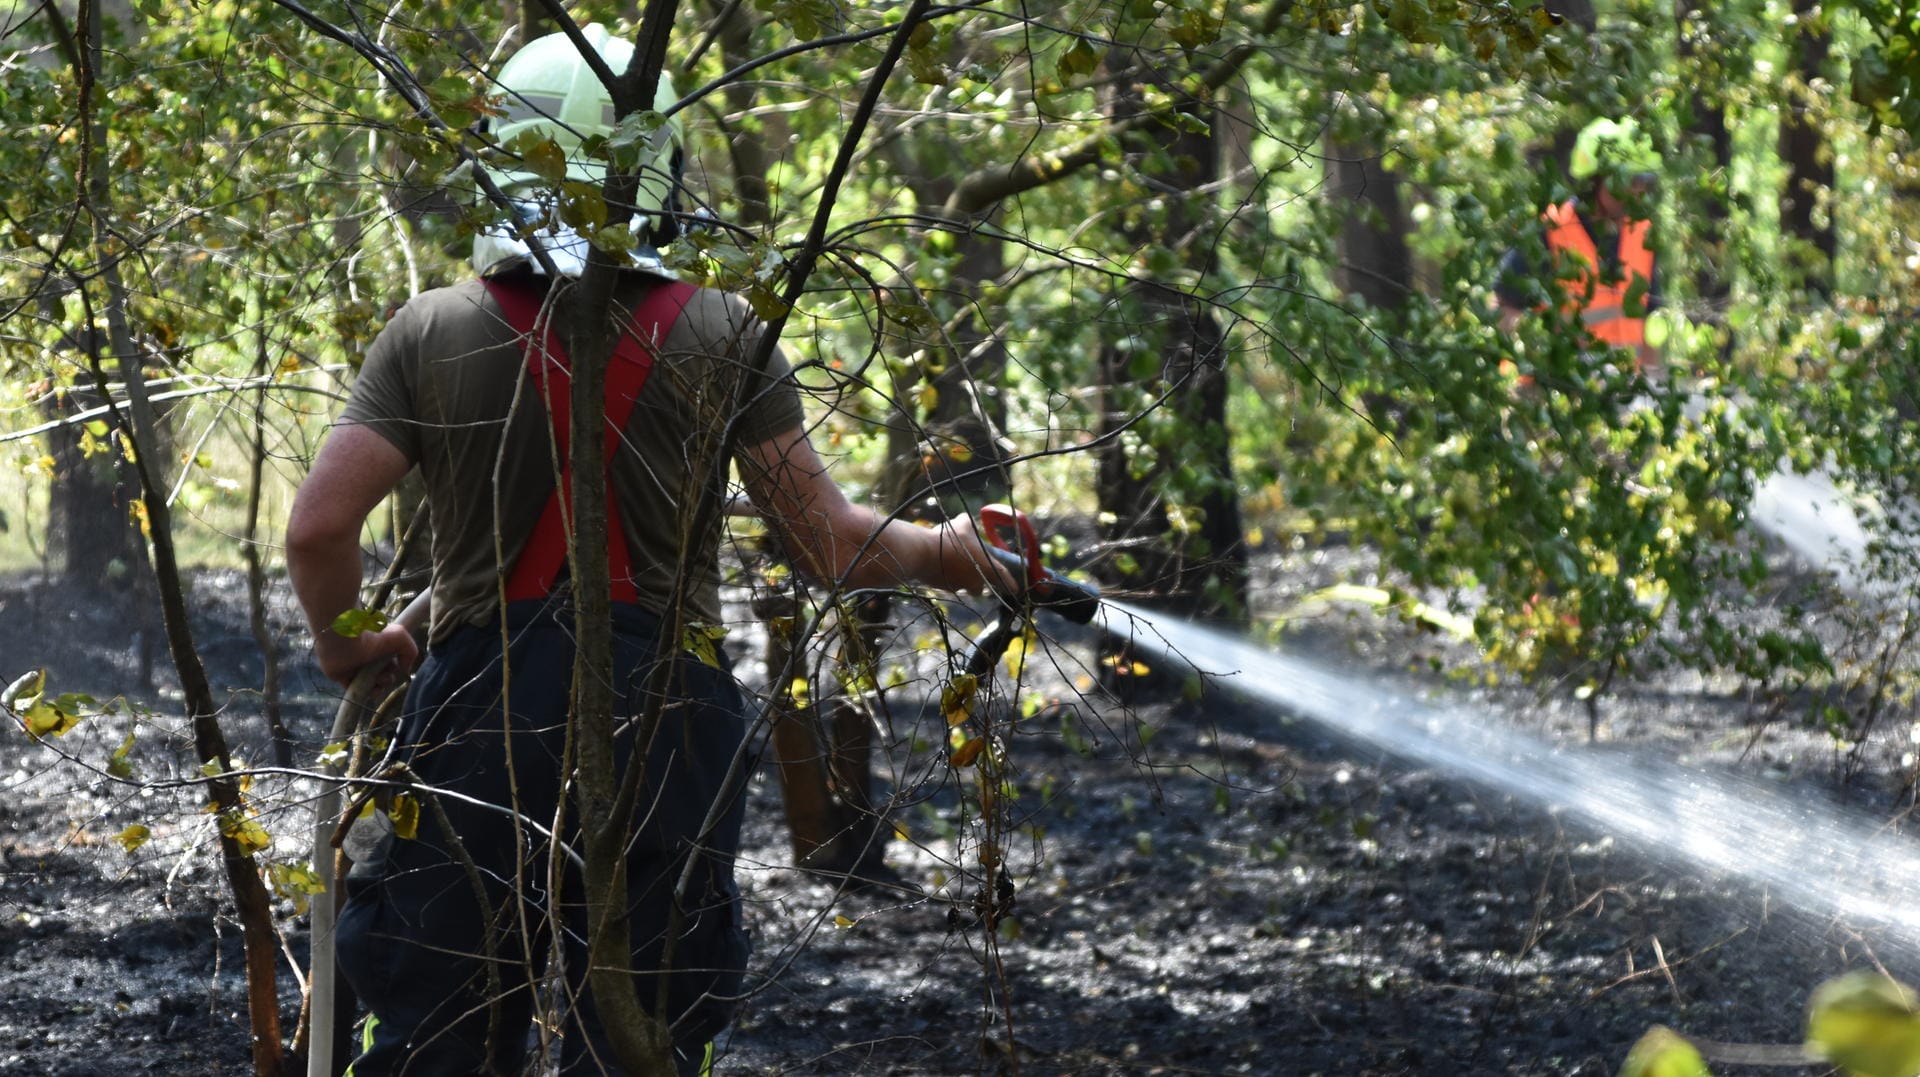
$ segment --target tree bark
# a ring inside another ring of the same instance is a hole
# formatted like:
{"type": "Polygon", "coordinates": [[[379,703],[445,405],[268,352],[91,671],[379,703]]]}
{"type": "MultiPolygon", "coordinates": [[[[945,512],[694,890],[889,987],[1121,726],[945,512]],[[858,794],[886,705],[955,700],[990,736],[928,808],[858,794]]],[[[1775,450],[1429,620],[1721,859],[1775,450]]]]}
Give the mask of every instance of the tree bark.
{"type": "Polygon", "coordinates": [[[1780,153],[1789,170],[1780,200],[1782,233],[1790,239],[1789,261],[1800,265],[1803,282],[1816,300],[1824,303],[1832,294],[1837,235],[1830,213],[1823,222],[1816,217],[1824,196],[1832,190],[1835,178],[1832,154],[1824,136],[1814,86],[1825,77],[1831,39],[1818,0],[1793,0],[1798,29],[1794,44],[1796,79],[1788,92],[1789,99],[1780,128],[1780,153]]]}
{"type": "MultiPolygon", "coordinates": [[[[158,452],[158,424],[127,315],[127,293],[103,223],[111,214],[111,186],[106,169],[106,111],[96,79],[104,44],[98,0],[86,0],[80,7],[85,63],[78,73],[82,128],[87,139],[82,196],[94,224],[93,250],[107,294],[105,308],[106,338],[118,363],[127,398],[126,410],[114,412],[136,449],[134,463],[140,479],[153,562],[170,652],[178,674],[199,760],[216,772],[206,786],[221,826],[222,862],[242,926],[255,1077],[280,1077],[283,1061],[276,983],[278,954],[267,891],[252,856],[237,838],[240,826],[248,821],[246,804],[236,781],[224,775],[233,768],[205,671],[193,642],[183,583],[172,542],[170,511],[158,452]]],[[[97,385],[106,396],[105,358],[96,352],[90,362],[97,385]]]]}
{"type": "MultiPolygon", "coordinates": [[[[768,174],[774,159],[764,127],[780,121],[750,115],[759,95],[753,83],[744,79],[728,84],[723,91],[728,110],[723,132],[727,140],[739,225],[750,228],[763,228],[773,223],[768,174]]],[[[754,58],[753,39],[756,22],[749,16],[750,7],[745,1],[711,0],[718,21],[713,30],[727,71],[740,67],[754,58]]]]}
{"type": "MultiPolygon", "coordinates": [[[[273,744],[276,765],[289,768],[294,765],[292,737],[285,724],[281,707],[279,647],[268,620],[266,595],[268,584],[260,536],[260,517],[264,492],[267,422],[265,412],[267,389],[256,390],[252,419],[253,426],[247,516],[241,547],[247,571],[250,628],[263,664],[261,694],[264,714],[273,744]]],[[[259,339],[254,370],[255,378],[265,378],[271,362],[264,331],[259,339]]]]}
{"type": "MultiPolygon", "coordinates": [[[[1731,296],[1730,283],[1725,273],[1730,205],[1727,187],[1731,180],[1732,144],[1724,104],[1710,87],[1721,85],[1717,74],[1703,68],[1711,59],[1699,48],[1698,39],[1706,33],[1712,10],[1701,0],[1677,0],[1678,50],[1684,74],[1694,76],[1686,131],[1693,140],[1704,142],[1710,150],[1712,174],[1717,177],[1719,188],[1705,193],[1698,206],[1690,252],[1695,264],[1695,291],[1701,306],[1716,319],[1723,318],[1731,296]]],[[[1732,353],[1732,329],[1725,326],[1721,348],[1723,357],[1732,353]]]]}
{"type": "Polygon", "coordinates": [[[1409,223],[1400,198],[1398,175],[1385,165],[1381,151],[1371,146],[1341,141],[1330,135],[1326,141],[1328,194],[1348,203],[1336,241],[1339,256],[1334,279],[1343,294],[1357,296],[1374,310],[1391,311],[1401,309],[1414,287],[1410,254],[1406,241],[1409,223]]]}
{"type": "MultiPolygon", "coordinates": [[[[1160,607],[1188,616],[1239,624],[1246,617],[1246,559],[1227,428],[1226,336],[1208,304],[1181,289],[1149,280],[1127,285],[1120,299],[1134,323],[1118,327],[1100,356],[1098,375],[1102,401],[1097,496],[1107,540],[1127,552],[1138,566],[1133,573],[1109,574],[1110,581],[1160,607]],[[1132,426],[1152,457],[1145,461],[1128,449],[1122,430],[1132,426]],[[1162,398],[1143,414],[1141,401],[1162,398]]],[[[1170,126],[1134,124],[1143,111],[1142,90],[1156,76],[1140,57],[1116,49],[1108,61],[1116,86],[1109,125],[1123,129],[1122,149],[1165,195],[1169,210],[1156,219],[1145,206],[1128,232],[1133,244],[1173,246],[1182,263],[1203,281],[1211,269],[1212,218],[1207,189],[1219,176],[1211,99],[1181,96],[1170,78],[1161,80],[1188,121],[1170,126]]]]}
{"type": "MultiPolygon", "coordinates": [[[[633,975],[631,907],[627,884],[627,851],[636,804],[642,802],[646,784],[646,751],[658,722],[657,706],[642,716],[634,742],[639,747],[624,772],[616,753],[613,690],[611,582],[606,552],[610,535],[605,464],[605,381],[617,331],[611,319],[618,266],[604,251],[594,248],[579,282],[556,293],[571,369],[570,457],[573,517],[568,550],[573,589],[576,646],[571,713],[575,798],[585,863],[582,873],[589,926],[587,983],[597,1015],[621,1066],[636,1073],[674,1073],[667,1015],[650,1011],[641,1001],[633,975]]],[[[662,71],[677,0],[649,0],[630,66],[608,86],[617,118],[649,108],[662,71]]],[[[636,187],[634,176],[613,174],[606,181],[609,207],[631,207],[636,187]]],[[[671,616],[661,643],[664,655],[679,646],[671,616]]],[[[615,208],[608,227],[621,227],[629,214],[615,208]]]]}

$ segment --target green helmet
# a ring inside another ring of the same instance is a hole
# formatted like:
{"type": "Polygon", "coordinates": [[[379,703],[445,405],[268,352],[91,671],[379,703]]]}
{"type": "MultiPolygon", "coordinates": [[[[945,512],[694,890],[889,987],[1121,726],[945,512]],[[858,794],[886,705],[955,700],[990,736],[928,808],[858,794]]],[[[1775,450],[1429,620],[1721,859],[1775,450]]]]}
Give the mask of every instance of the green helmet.
{"type": "MultiPolygon", "coordinates": [[[[554,143],[564,155],[566,180],[599,185],[606,177],[607,163],[584,152],[583,143],[596,136],[605,139],[615,132],[614,108],[609,92],[566,34],[556,33],[537,38],[511,56],[498,73],[493,101],[499,113],[491,128],[496,143],[510,153],[524,135],[554,143]]],[[[633,229],[642,243],[633,253],[636,268],[662,271],[655,245],[673,234],[672,215],[682,134],[678,118],[671,118],[657,130],[637,161],[633,229]]],[[[522,222],[546,219],[553,186],[537,172],[508,166],[487,168],[488,175],[515,203],[522,222]]],[[[500,268],[503,263],[532,258],[522,230],[503,224],[476,235],[472,263],[482,273],[500,268]]],[[[558,222],[536,234],[563,273],[576,276],[585,267],[586,241],[558,222]]],[[[612,71],[623,74],[632,59],[633,46],[596,23],[582,27],[583,35],[612,71]]],[[[656,88],[654,111],[665,112],[678,102],[678,94],[663,73],[656,88]]]]}
{"type": "Polygon", "coordinates": [[[1632,118],[1617,120],[1603,118],[1590,122],[1577,136],[1568,167],[1569,174],[1576,180],[1588,180],[1608,169],[1615,169],[1634,176],[1655,174],[1660,170],[1661,160],[1651,141],[1632,118]]]}

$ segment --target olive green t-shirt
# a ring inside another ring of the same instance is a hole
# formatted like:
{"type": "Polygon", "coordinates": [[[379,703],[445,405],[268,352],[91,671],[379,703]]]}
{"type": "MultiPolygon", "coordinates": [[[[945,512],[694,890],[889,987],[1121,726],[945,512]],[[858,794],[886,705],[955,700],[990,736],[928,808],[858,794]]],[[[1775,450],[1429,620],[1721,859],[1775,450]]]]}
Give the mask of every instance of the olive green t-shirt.
{"type": "MultiPolygon", "coordinates": [[[[484,624],[498,615],[500,576],[511,569],[555,487],[554,455],[544,406],[525,374],[525,348],[480,280],[421,293],[397,312],[373,343],[339,422],[364,424],[396,447],[423,472],[432,524],[433,639],[437,641],[458,626],[484,624]]],[[[712,463],[738,399],[737,448],[796,429],[804,417],[787,362],[776,347],[765,371],[741,384],[763,330],[742,299],[699,288],[668,332],[625,430],[626,443],[613,464],[615,493],[641,605],[664,614],[681,571],[690,571],[689,618],[719,623],[718,522],[703,535],[682,536],[699,490],[724,482],[725,470],[712,463]]],[[[617,309],[633,311],[654,282],[631,276],[620,283],[617,309]]]]}

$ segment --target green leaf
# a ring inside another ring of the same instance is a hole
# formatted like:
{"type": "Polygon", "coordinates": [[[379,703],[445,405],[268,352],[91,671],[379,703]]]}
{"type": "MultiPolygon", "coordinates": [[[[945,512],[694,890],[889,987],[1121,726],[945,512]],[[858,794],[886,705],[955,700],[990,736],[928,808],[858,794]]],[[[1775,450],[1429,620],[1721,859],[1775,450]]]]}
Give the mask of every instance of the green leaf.
{"type": "Polygon", "coordinates": [[[147,842],[151,836],[150,828],[142,824],[132,824],[125,828],[117,835],[117,839],[127,853],[132,853],[147,842]]]}
{"type": "Polygon", "coordinates": [[[334,619],[330,627],[335,634],[345,638],[355,638],[367,632],[378,632],[384,629],[390,621],[387,615],[377,610],[355,608],[344,612],[334,619]]]}
{"type": "Polygon", "coordinates": [[[111,754],[106,769],[111,776],[125,780],[135,778],[135,772],[130,760],[130,754],[136,742],[136,732],[130,727],[122,742],[111,754]]]}
{"type": "Polygon", "coordinates": [[[1649,291],[1650,283],[1645,276],[1634,274],[1622,302],[1622,313],[1629,318],[1644,318],[1647,314],[1646,299],[1649,291]]]}
{"type": "Polygon", "coordinates": [[[1061,55],[1056,66],[1056,77],[1064,84],[1071,84],[1077,76],[1091,73],[1097,69],[1099,62],[1099,55],[1089,42],[1084,39],[1077,39],[1072,46],[1061,55]]]}
{"type": "Polygon", "coordinates": [[[586,182],[569,180],[561,184],[558,216],[562,222],[582,232],[596,230],[605,226],[608,216],[608,208],[600,188],[596,185],[586,182]]]}
{"type": "Polygon", "coordinates": [[[1875,971],[1863,970],[1829,980],[1815,989],[1809,1007],[1807,1046],[1810,1051],[1858,1077],[1911,1077],[1920,1071],[1920,1006],[1912,989],[1875,971]]]}
{"type": "Polygon", "coordinates": [[[1620,1077],[1710,1077],[1710,1072],[1698,1050],[1688,1040],[1666,1027],[1656,1026],[1643,1035],[1630,1051],[1620,1072],[1620,1077]]]}
{"type": "Polygon", "coordinates": [[[762,285],[749,286],[743,293],[756,315],[764,320],[775,320],[787,314],[788,306],[775,289],[762,285]]]}
{"type": "Polygon", "coordinates": [[[915,47],[909,49],[905,57],[908,72],[918,84],[933,86],[946,86],[951,84],[952,78],[937,52],[933,48],[915,47]]]}
{"type": "Polygon", "coordinates": [[[519,156],[525,169],[553,185],[560,185],[565,180],[567,160],[565,152],[554,140],[540,136],[536,131],[527,131],[515,137],[507,147],[509,151],[519,156]]]}
{"type": "Polygon", "coordinates": [[[597,156],[604,156],[617,171],[631,173],[653,158],[656,138],[668,120],[658,112],[649,110],[630,113],[619,121],[614,130],[598,148],[597,156]]]}

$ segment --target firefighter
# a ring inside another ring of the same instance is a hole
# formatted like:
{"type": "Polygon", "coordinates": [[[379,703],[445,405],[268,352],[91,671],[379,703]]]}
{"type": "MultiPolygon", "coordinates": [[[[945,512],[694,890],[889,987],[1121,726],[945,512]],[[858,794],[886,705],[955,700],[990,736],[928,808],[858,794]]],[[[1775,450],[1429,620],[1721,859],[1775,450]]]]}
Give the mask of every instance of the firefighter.
{"type": "MultiPolygon", "coordinates": [[[[363,576],[358,539],[366,517],[410,470],[421,470],[433,525],[430,644],[406,700],[395,753],[434,802],[411,837],[380,833],[350,874],[338,931],[339,966],[373,1017],[355,1077],[520,1073],[549,952],[564,957],[563,1073],[620,1072],[585,985],[587,924],[575,870],[553,870],[546,827],[578,849],[565,769],[574,650],[564,507],[555,473],[569,392],[559,340],[533,328],[544,302],[584,270],[589,245],[554,216],[551,184],[507,165],[492,176],[515,203],[515,221],[478,235],[472,251],[477,278],[417,295],[377,334],[346,406],[300,488],[288,522],[288,566],[322,672],[342,685],[373,663],[414,664],[415,644],[399,625],[348,637],[332,631],[338,615],[356,606],[363,576]],[[550,256],[558,281],[532,256],[535,242],[550,256]]],[[[669,121],[643,147],[628,264],[616,288],[621,333],[607,379],[609,520],[617,719],[659,714],[651,742],[636,743],[638,721],[621,722],[619,758],[647,769],[628,847],[633,974],[643,1006],[663,999],[680,1074],[701,1073],[742,989],[748,953],[733,872],[741,824],[745,703],[724,657],[703,662],[662,632],[664,624],[719,625],[718,524],[688,534],[696,499],[725,496],[726,462],[712,459],[730,425],[746,492],[811,576],[862,588],[917,582],[957,592],[1016,586],[986,555],[967,516],[930,528],[885,519],[846,498],[807,439],[800,400],[778,348],[763,370],[746,370],[764,330],[741,298],[673,281],[658,248],[675,238],[681,129],[669,121]]],[[[599,187],[607,166],[590,155],[613,131],[611,97],[569,40],[558,34],[529,42],[498,71],[497,141],[509,149],[550,141],[567,154],[567,177],[599,187]]],[[[586,37],[614,73],[627,69],[633,46],[589,25],[586,37]]],[[[655,109],[665,112],[677,99],[663,78],[655,109]]]]}
{"type": "MultiPolygon", "coordinates": [[[[1651,223],[1644,215],[1644,203],[1657,184],[1660,160],[1651,142],[1633,119],[1595,119],[1578,134],[1568,166],[1569,176],[1584,188],[1582,195],[1549,207],[1543,215],[1544,238],[1554,284],[1564,309],[1578,318],[1594,346],[1628,348],[1642,374],[1658,372],[1661,331],[1656,323],[1650,335],[1648,316],[1659,304],[1651,223]]],[[[1510,332],[1526,312],[1537,308],[1540,292],[1530,284],[1543,279],[1525,252],[1515,248],[1503,260],[1496,289],[1502,328],[1510,332]]]]}

